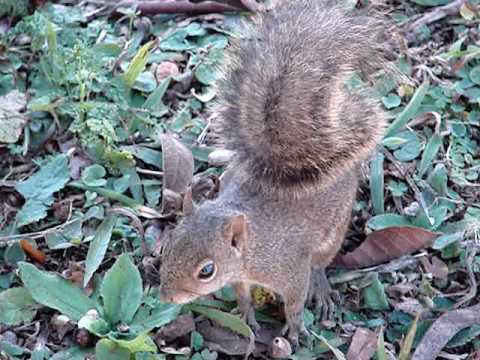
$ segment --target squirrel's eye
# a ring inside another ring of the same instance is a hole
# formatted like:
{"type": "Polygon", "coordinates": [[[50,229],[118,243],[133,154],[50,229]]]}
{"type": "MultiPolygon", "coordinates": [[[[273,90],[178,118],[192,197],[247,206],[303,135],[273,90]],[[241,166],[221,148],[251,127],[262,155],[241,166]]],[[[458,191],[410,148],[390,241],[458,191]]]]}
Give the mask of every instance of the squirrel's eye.
{"type": "Polygon", "coordinates": [[[213,261],[208,261],[200,270],[198,274],[198,278],[201,280],[208,280],[214,275],[215,271],[215,265],[213,261]]]}

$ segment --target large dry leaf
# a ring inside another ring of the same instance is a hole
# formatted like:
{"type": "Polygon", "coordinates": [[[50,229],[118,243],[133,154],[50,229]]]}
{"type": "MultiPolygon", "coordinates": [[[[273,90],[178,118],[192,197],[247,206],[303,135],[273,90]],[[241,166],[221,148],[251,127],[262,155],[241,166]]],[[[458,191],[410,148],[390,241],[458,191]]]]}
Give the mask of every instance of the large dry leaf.
{"type": "Polygon", "coordinates": [[[14,90],[5,95],[0,97],[0,143],[13,143],[17,142],[27,121],[26,116],[20,112],[26,105],[26,96],[24,93],[20,93],[18,90],[14,90]]]}
{"type": "Polygon", "coordinates": [[[173,137],[171,134],[166,133],[161,135],[162,152],[164,176],[164,181],[163,185],[164,189],[168,189],[177,193],[183,193],[192,182],[194,167],[194,162],[192,152],[184,145],[173,137]]]}
{"type": "Polygon", "coordinates": [[[412,360],[435,360],[442,349],[454,335],[463,329],[475,325],[480,324],[480,304],[477,304],[468,308],[450,311],[444,314],[434,322],[423,337],[420,343],[417,347],[412,357],[412,360]]]}
{"type": "Polygon", "coordinates": [[[417,227],[391,227],[370,233],[362,244],[356,249],[353,252],[337,256],[332,263],[333,266],[352,268],[359,268],[372,266],[387,262],[389,261],[425,248],[431,245],[433,241],[440,235],[417,227]]]}
{"type": "Polygon", "coordinates": [[[367,329],[361,328],[357,328],[357,329],[354,335],[346,356],[347,360],[368,360],[372,357],[375,352],[377,345],[377,335],[373,332],[367,329]]]}

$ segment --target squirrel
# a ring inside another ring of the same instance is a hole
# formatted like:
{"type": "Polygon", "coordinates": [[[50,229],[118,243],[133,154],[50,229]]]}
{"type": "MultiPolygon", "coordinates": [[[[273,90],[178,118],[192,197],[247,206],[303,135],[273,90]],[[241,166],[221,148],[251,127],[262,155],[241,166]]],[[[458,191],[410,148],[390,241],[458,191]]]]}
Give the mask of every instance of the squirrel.
{"type": "Polygon", "coordinates": [[[189,195],[184,198],[184,216],[165,241],[160,254],[160,296],[163,301],[182,304],[216,291],[228,284],[234,288],[238,301],[238,309],[254,332],[259,329],[251,299],[251,285],[257,285],[270,289],[282,296],[289,341],[296,347],[300,335],[306,335],[303,319],[303,309],[307,300],[314,304],[318,313],[325,317],[331,316],[334,306],[325,270],[340,248],[349,224],[357,190],[359,165],[370,156],[382,138],[386,124],[386,115],[372,95],[349,84],[356,73],[361,79],[370,79],[384,64],[382,47],[383,21],[377,17],[329,0],[281,1],[272,11],[257,15],[249,37],[235,43],[227,50],[221,78],[217,83],[217,101],[214,107],[215,129],[222,138],[226,149],[234,151],[235,155],[222,177],[218,197],[196,206],[189,195]]]}

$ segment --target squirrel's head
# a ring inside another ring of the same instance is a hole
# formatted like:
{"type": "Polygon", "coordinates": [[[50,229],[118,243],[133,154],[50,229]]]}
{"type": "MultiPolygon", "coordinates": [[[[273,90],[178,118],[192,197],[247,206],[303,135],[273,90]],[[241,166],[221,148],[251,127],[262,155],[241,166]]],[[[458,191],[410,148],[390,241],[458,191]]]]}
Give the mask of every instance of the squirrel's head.
{"type": "Polygon", "coordinates": [[[187,215],[169,235],[162,249],[160,271],[160,296],[163,301],[180,304],[187,303],[201,296],[209,294],[238,279],[243,267],[244,246],[247,239],[247,224],[246,215],[239,213],[225,214],[224,209],[219,209],[214,202],[206,202],[198,209],[187,215]]]}

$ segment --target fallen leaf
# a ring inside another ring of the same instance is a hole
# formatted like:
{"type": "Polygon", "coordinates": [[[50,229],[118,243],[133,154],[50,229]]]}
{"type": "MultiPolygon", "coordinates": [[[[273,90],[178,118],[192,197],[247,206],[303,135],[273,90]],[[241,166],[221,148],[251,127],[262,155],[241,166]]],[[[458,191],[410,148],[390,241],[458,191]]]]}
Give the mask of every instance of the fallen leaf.
{"type": "Polygon", "coordinates": [[[162,327],[157,333],[155,337],[155,342],[160,346],[160,341],[170,342],[178,338],[186,335],[195,330],[195,325],[192,313],[186,313],[188,314],[181,315],[168,324],[162,327]]]}
{"type": "Polygon", "coordinates": [[[161,136],[163,164],[164,175],[163,180],[164,189],[168,189],[177,193],[183,193],[192,182],[194,168],[194,164],[192,152],[184,145],[170,134],[166,133],[161,136]]]}
{"type": "Polygon", "coordinates": [[[438,318],[430,327],[418,345],[411,359],[414,360],[435,360],[442,349],[454,335],[463,329],[475,325],[480,324],[480,303],[467,308],[449,311],[438,318]]]}
{"type": "Polygon", "coordinates": [[[431,258],[431,262],[425,257],[421,257],[420,261],[425,270],[425,272],[430,273],[435,278],[442,279],[446,279],[448,275],[448,271],[449,271],[447,264],[446,264],[440,259],[435,256],[431,258]]]}
{"type": "Polygon", "coordinates": [[[18,90],[14,90],[0,97],[0,143],[13,143],[17,142],[27,121],[26,116],[20,112],[20,111],[26,107],[27,98],[25,94],[18,91],[18,90]]]}
{"type": "Polygon", "coordinates": [[[377,345],[377,335],[373,332],[367,329],[361,328],[357,328],[352,338],[352,340],[346,356],[347,360],[367,360],[371,358],[375,352],[377,345]]]}
{"type": "Polygon", "coordinates": [[[20,245],[23,250],[31,259],[40,264],[44,264],[46,261],[46,255],[31,244],[28,240],[24,239],[23,239],[19,241],[20,245]]]}
{"type": "Polygon", "coordinates": [[[356,268],[368,267],[384,263],[389,261],[425,248],[431,245],[433,241],[440,235],[417,227],[391,227],[370,233],[362,244],[357,248],[353,252],[337,256],[333,261],[331,266],[337,267],[356,268]]]}

